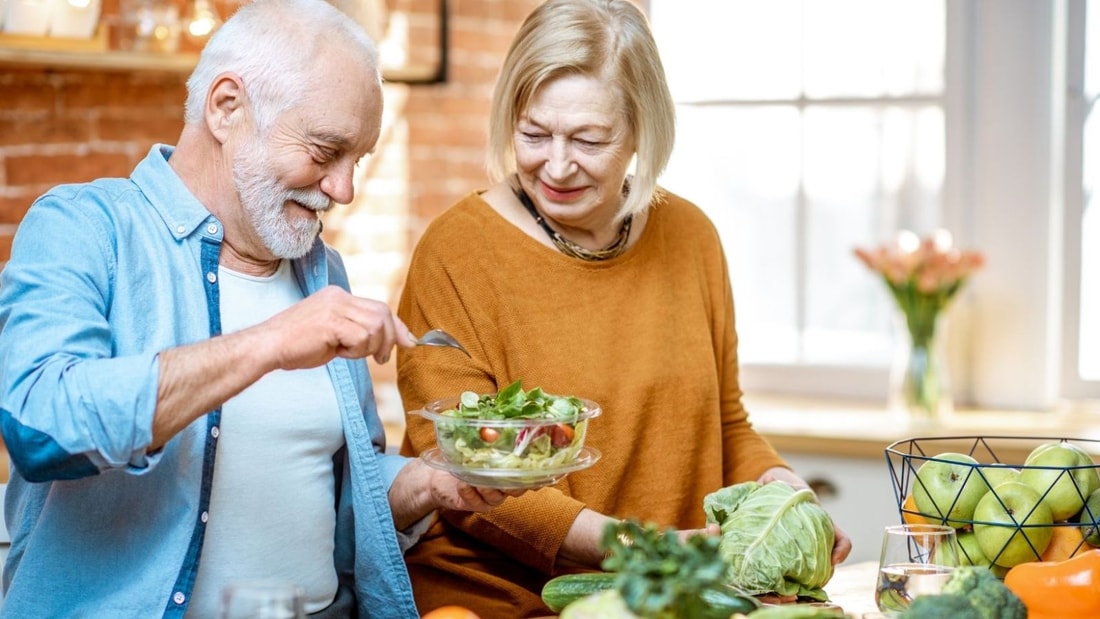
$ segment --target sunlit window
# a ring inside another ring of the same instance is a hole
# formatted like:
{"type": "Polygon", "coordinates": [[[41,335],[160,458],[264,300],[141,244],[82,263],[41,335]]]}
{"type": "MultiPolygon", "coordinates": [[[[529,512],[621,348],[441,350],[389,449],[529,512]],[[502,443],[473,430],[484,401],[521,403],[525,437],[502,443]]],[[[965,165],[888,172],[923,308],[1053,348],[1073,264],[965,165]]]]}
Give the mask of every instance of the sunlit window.
{"type": "Polygon", "coordinates": [[[1087,112],[1084,133],[1084,162],[1083,169],[1084,201],[1081,219],[1081,249],[1080,314],[1078,345],[1079,355],[1078,370],[1081,380],[1100,381],[1100,318],[1100,258],[1100,207],[1096,200],[1096,192],[1100,185],[1100,115],[1094,106],[1100,98],[1100,15],[1090,11],[1086,17],[1085,70],[1084,86],[1087,112]]]}
{"type": "Polygon", "coordinates": [[[678,109],[677,145],[662,185],[702,206],[718,227],[730,262],[736,304],[741,360],[744,365],[888,366],[893,349],[894,310],[880,283],[853,258],[852,247],[889,240],[900,227],[924,234],[941,224],[945,163],[944,59],[945,20],[943,3],[924,0],[725,0],[651,0],[650,14],[678,109]]]}

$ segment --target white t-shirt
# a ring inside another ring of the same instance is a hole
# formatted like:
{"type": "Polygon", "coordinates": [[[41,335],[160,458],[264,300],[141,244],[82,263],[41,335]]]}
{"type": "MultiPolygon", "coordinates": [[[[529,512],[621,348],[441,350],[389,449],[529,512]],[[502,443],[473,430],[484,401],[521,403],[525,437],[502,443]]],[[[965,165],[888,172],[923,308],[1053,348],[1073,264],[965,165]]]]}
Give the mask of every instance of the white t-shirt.
{"type": "MultiPolygon", "coordinates": [[[[216,618],[219,593],[232,580],[275,579],[294,583],[305,589],[307,614],[330,605],[338,586],[334,564],[335,494],[332,456],[345,444],[337,398],[324,366],[310,370],[276,371],[265,376],[223,405],[208,521],[197,579],[187,617],[216,618]]],[[[286,259],[271,277],[253,277],[219,268],[222,330],[226,334],[253,326],[303,299],[286,259]]]]}

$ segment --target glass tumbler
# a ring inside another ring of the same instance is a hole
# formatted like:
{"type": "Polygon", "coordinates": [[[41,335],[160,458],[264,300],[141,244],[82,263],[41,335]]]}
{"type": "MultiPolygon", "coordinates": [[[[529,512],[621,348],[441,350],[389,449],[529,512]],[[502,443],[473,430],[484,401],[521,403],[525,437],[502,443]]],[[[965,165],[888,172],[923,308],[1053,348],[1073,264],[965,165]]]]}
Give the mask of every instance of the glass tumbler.
{"type": "Polygon", "coordinates": [[[950,576],[953,569],[959,564],[956,534],[954,529],[948,526],[924,524],[906,524],[886,527],[884,534],[875,593],[876,606],[888,616],[897,616],[906,609],[914,598],[920,595],[939,593],[950,576]]]}

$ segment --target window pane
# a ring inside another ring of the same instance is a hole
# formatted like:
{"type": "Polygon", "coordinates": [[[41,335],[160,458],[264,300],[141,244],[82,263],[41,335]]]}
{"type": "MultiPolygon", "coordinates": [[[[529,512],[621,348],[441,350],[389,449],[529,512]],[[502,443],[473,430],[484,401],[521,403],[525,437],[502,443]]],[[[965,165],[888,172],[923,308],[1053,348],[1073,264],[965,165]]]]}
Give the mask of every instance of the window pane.
{"type": "Polygon", "coordinates": [[[1081,245],[1080,314],[1078,340],[1078,372],[1081,380],[1096,381],[1100,379],[1100,300],[1100,208],[1096,202],[1095,196],[1100,184],[1100,121],[1094,104],[1100,94],[1100,18],[1092,11],[1086,11],[1085,92],[1087,100],[1094,102],[1085,121],[1083,141],[1083,189],[1084,200],[1081,225],[1081,245]]]}
{"type": "Polygon", "coordinates": [[[661,181],[666,188],[695,202],[708,214],[720,232],[729,262],[737,312],[741,360],[791,363],[797,360],[797,326],[794,219],[799,180],[799,124],[796,110],[789,107],[760,107],[738,108],[735,113],[721,107],[681,106],[678,110],[677,142],[670,164],[661,181]]]}
{"type": "Polygon", "coordinates": [[[922,94],[938,95],[943,89],[945,25],[944,4],[925,0],[835,0],[824,2],[811,0],[802,4],[805,39],[805,92],[810,98],[900,96],[922,94]]]}
{"type": "Polygon", "coordinates": [[[807,245],[806,261],[807,285],[806,332],[804,360],[813,363],[840,363],[856,365],[888,364],[892,348],[888,336],[893,324],[893,306],[885,288],[852,256],[852,247],[870,245],[891,237],[899,227],[922,231],[932,230],[938,222],[943,170],[943,116],[939,108],[809,108],[806,113],[806,147],[807,245]]]}
{"type": "MultiPolygon", "coordinates": [[[[1083,167],[1084,201],[1081,226],[1081,247],[1080,312],[1078,346],[1079,353],[1078,370],[1080,378],[1084,380],[1100,380],[1100,322],[1097,318],[1100,314],[1100,256],[1097,246],[1100,242],[1100,217],[1097,212],[1095,193],[1100,187],[1100,119],[1094,110],[1086,119],[1083,143],[1084,152],[1083,167]]],[[[1098,64],[1087,61],[1100,60],[1100,53],[1088,52],[1086,66],[1098,64]]]]}
{"type": "Polygon", "coordinates": [[[1093,97],[1100,92],[1100,50],[1098,50],[1100,39],[1100,20],[1094,12],[1086,10],[1085,29],[1085,39],[1086,45],[1084,69],[1085,73],[1084,80],[1084,91],[1093,97]]]}
{"type": "MultiPolygon", "coordinates": [[[[1085,206],[1082,225],[1082,265],[1079,352],[1079,373],[1082,380],[1100,381],[1100,318],[1100,279],[1100,216],[1094,200],[1090,199],[1085,206]]],[[[1095,119],[1090,119],[1090,124],[1097,124],[1095,119]]]]}
{"type": "Polygon", "coordinates": [[[894,310],[882,284],[855,259],[851,249],[893,237],[900,225],[925,233],[939,223],[944,169],[943,114],[945,3],[925,0],[804,0],[707,2],[702,0],[650,0],[651,17],[679,109],[677,146],[662,183],[671,190],[697,202],[716,222],[729,256],[738,316],[741,361],[747,364],[816,364],[888,366],[893,348],[894,310]],[[697,19],[705,7],[707,20],[697,19]]]}
{"type": "Polygon", "coordinates": [[[674,96],[678,101],[735,100],[789,100],[804,95],[812,98],[938,95],[943,89],[945,18],[943,3],[924,0],[770,0],[764,3],[757,0],[652,0],[651,19],[674,96]],[[697,18],[705,10],[707,19],[697,18]]]}
{"type": "Polygon", "coordinates": [[[800,92],[801,31],[797,17],[801,12],[801,0],[721,0],[653,0],[650,12],[653,31],[658,42],[672,92],[677,101],[744,99],[751,100],[796,98],[800,92]]]}

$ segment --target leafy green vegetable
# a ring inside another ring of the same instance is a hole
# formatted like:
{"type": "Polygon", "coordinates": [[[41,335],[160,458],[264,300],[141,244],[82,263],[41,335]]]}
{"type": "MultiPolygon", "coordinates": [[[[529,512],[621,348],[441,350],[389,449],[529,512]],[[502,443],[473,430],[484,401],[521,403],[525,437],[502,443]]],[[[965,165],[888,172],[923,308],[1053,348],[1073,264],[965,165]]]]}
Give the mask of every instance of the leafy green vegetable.
{"type": "Polygon", "coordinates": [[[827,601],[827,595],[823,588],[833,575],[831,555],[835,539],[835,530],[831,520],[810,490],[797,490],[786,484],[777,482],[762,485],[755,482],[745,482],[724,488],[706,496],[703,501],[708,523],[717,523],[721,530],[720,552],[728,565],[728,583],[738,589],[753,595],[768,593],[827,601]]]}
{"type": "Polygon", "coordinates": [[[537,387],[525,392],[519,380],[494,394],[479,394],[469,391],[462,393],[457,408],[442,411],[442,416],[456,421],[437,420],[436,424],[440,446],[446,450],[449,459],[463,466],[505,469],[550,469],[572,462],[583,445],[589,411],[582,400],[576,397],[550,395],[537,387]]]}
{"type": "Polygon", "coordinates": [[[521,381],[516,381],[494,394],[478,394],[469,390],[461,394],[459,406],[443,413],[451,416],[484,420],[503,419],[556,419],[565,420],[575,418],[583,412],[585,407],[581,399],[571,396],[557,396],[544,393],[539,386],[526,392],[522,389],[521,381]]]}
{"type": "Polygon", "coordinates": [[[675,530],[670,528],[662,530],[651,524],[644,525],[632,520],[625,520],[606,526],[599,546],[609,554],[602,564],[603,569],[616,573],[615,590],[633,614],[648,619],[726,619],[736,610],[756,609],[759,602],[730,589],[724,582],[726,566],[718,551],[718,538],[698,534],[681,542],[675,530]]]}

